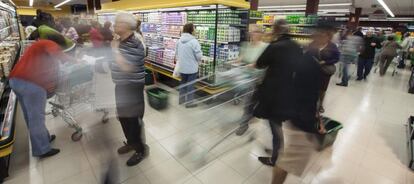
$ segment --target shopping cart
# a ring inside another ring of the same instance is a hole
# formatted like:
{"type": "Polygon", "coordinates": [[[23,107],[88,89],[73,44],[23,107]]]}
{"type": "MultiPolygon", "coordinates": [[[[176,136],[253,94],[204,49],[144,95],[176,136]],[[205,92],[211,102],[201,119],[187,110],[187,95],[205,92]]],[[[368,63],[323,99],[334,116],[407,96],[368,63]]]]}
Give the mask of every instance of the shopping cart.
{"type": "MultiPolygon", "coordinates": [[[[172,89],[164,89],[171,94],[172,94],[189,85],[197,83],[204,83],[204,81],[214,79],[216,88],[220,88],[220,92],[213,94],[206,94],[201,97],[197,97],[193,100],[181,104],[184,106],[187,104],[197,104],[197,108],[189,110],[188,115],[178,117],[183,121],[187,121],[190,119],[194,126],[188,129],[196,129],[201,126],[213,126],[216,131],[219,132],[219,137],[205,147],[202,152],[196,152],[200,150],[196,146],[192,147],[192,142],[185,139],[180,139],[181,143],[177,143],[177,150],[183,153],[184,157],[191,154],[194,160],[198,160],[200,161],[207,158],[206,155],[226,141],[237,131],[242,121],[242,118],[245,106],[251,100],[247,100],[254,92],[255,87],[261,78],[261,72],[256,72],[247,66],[233,66],[223,71],[216,71],[215,74],[203,77],[190,83],[184,84],[172,89]]],[[[247,141],[241,141],[244,144],[255,140],[255,136],[254,131],[249,131],[242,136],[243,140],[247,137],[247,141]]],[[[201,129],[196,131],[190,131],[189,139],[200,136],[201,138],[207,129],[201,129]]],[[[199,87],[183,95],[194,93],[199,94],[205,87],[199,87]]],[[[226,150],[238,148],[239,144],[234,144],[230,147],[227,147],[226,150]]],[[[169,107],[176,105],[172,103],[169,107]]]]}
{"type": "Polygon", "coordinates": [[[77,121],[74,117],[83,112],[94,110],[104,113],[101,120],[105,124],[108,120],[108,112],[104,109],[97,109],[94,104],[95,104],[95,82],[93,66],[85,62],[78,63],[68,63],[60,67],[59,72],[58,79],[58,83],[56,91],[54,100],[50,101],[49,103],[52,107],[51,113],[54,117],[61,116],[64,121],[72,128],[76,131],[71,136],[72,141],[79,141],[82,137],[82,129],[77,121]]]}

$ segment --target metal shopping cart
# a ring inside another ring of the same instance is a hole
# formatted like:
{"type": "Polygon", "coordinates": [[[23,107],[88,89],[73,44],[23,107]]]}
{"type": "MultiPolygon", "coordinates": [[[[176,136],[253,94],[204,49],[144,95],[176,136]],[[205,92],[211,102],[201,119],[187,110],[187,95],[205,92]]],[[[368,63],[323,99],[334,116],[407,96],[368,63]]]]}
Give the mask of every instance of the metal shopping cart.
{"type": "MultiPolygon", "coordinates": [[[[216,71],[215,74],[203,77],[193,82],[181,85],[173,89],[165,89],[171,94],[189,85],[196,83],[203,83],[204,80],[214,80],[216,88],[221,88],[222,90],[215,94],[207,94],[201,97],[198,97],[191,101],[181,104],[184,106],[188,103],[197,104],[197,108],[189,110],[188,109],[184,110],[185,115],[179,117],[180,121],[190,121],[195,126],[189,126],[190,131],[189,139],[196,137],[201,137],[206,133],[206,129],[201,129],[197,130],[197,127],[204,126],[211,126],[218,132],[220,132],[218,137],[206,146],[200,154],[200,152],[193,154],[193,159],[197,160],[206,158],[207,154],[216,148],[222,146],[225,141],[230,137],[235,134],[239,127],[242,119],[245,105],[250,102],[248,99],[254,92],[255,87],[261,78],[260,72],[256,73],[246,66],[233,66],[227,70],[221,71],[216,71]]],[[[187,155],[193,153],[193,151],[198,150],[197,146],[191,147],[192,142],[185,139],[180,139],[182,145],[176,150],[179,150],[187,155]]],[[[244,134],[243,137],[248,137],[247,143],[254,140],[254,131],[249,131],[249,133],[244,134]]],[[[203,90],[203,87],[199,87],[183,95],[187,95],[191,93],[197,93],[203,90]]],[[[234,149],[236,145],[232,145],[234,149]]],[[[228,147],[225,149],[233,149],[228,147]]],[[[168,107],[174,106],[173,104],[168,107]]]]}
{"type": "Polygon", "coordinates": [[[72,141],[79,141],[82,137],[82,129],[77,121],[74,117],[80,113],[95,110],[103,113],[101,121],[104,123],[108,121],[108,112],[103,109],[96,109],[94,105],[95,103],[95,84],[94,71],[91,65],[85,62],[81,63],[74,63],[76,64],[69,63],[61,66],[58,78],[58,85],[55,98],[48,103],[53,106],[52,107],[51,113],[54,117],[61,116],[64,121],[72,128],[76,131],[71,136],[72,141]]]}

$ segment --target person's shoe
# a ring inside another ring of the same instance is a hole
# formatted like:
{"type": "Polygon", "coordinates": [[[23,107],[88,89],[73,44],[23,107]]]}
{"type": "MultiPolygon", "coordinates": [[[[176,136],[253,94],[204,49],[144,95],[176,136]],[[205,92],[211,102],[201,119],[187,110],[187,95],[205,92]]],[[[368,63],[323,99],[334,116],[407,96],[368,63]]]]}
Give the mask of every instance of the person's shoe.
{"type": "Polygon", "coordinates": [[[197,104],[193,103],[189,103],[184,106],[187,108],[194,108],[198,106],[197,104]]]}
{"type": "Polygon", "coordinates": [[[124,141],[124,146],[121,147],[117,150],[118,154],[125,154],[134,150],[134,147],[133,146],[128,144],[125,142],[124,141]]]}
{"type": "Polygon", "coordinates": [[[273,162],[272,164],[271,157],[258,157],[258,159],[262,164],[273,167],[275,165],[273,162]]]}
{"type": "Polygon", "coordinates": [[[58,149],[52,148],[51,150],[44,154],[39,156],[40,159],[41,157],[41,159],[53,156],[59,153],[61,151],[58,149]]]}
{"type": "Polygon", "coordinates": [[[347,87],[349,85],[342,83],[338,83],[335,85],[340,86],[347,87]]]}
{"type": "Polygon", "coordinates": [[[272,154],[273,152],[273,150],[269,148],[264,148],[264,151],[268,154],[272,154]]]}
{"type": "Polygon", "coordinates": [[[142,153],[135,152],[128,160],[126,163],[127,166],[134,166],[138,164],[145,158],[145,154],[144,152],[142,153]]]}
{"type": "Polygon", "coordinates": [[[236,131],[236,135],[239,136],[243,135],[248,129],[249,127],[249,125],[247,124],[243,125],[241,125],[236,131]]]}
{"type": "Polygon", "coordinates": [[[355,80],[360,81],[364,78],[360,77],[359,77],[355,80]]]}
{"type": "Polygon", "coordinates": [[[50,135],[50,139],[49,142],[51,143],[56,139],[56,135],[50,135]]]}

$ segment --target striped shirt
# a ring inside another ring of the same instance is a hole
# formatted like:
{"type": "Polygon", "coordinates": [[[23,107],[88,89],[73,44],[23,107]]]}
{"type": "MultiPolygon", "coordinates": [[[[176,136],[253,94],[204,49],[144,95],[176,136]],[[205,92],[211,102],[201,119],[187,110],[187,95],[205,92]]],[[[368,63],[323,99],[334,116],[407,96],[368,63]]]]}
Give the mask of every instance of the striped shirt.
{"type": "Polygon", "coordinates": [[[119,53],[124,59],[124,60],[129,66],[130,71],[125,71],[121,69],[117,62],[114,59],[111,66],[112,79],[115,84],[123,84],[140,83],[145,84],[145,73],[144,60],[145,56],[144,47],[138,37],[138,33],[134,33],[126,39],[121,41],[118,49],[119,53]]]}

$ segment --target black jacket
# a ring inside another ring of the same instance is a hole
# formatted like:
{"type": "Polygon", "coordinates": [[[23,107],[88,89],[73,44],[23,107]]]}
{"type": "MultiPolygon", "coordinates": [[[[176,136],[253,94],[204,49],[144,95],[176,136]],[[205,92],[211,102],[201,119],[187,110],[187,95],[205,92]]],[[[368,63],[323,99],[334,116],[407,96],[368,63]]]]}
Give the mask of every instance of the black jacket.
{"type": "Polygon", "coordinates": [[[375,50],[376,48],[380,49],[381,47],[381,41],[376,38],[372,36],[373,37],[366,37],[364,38],[364,42],[362,50],[359,57],[363,58],[364,59],[371,59],[375,58],[375,50]],[[371,43],[376,43],[376,46],[371,46],[371,43]]]}
{"type": "Polygon", "coordinates": [[[258,103],[255,109],[254,113],[256,117],[280,121],[290,119],[294,116],[295,112],[294,107],[294,82],[295,68],[298,61],[302,60],[303,56],[303,52],[300,46],[295,42],[291,40],[289,36],[284,35],[270,44],[259,58],[256,64],[258,68],[267,68],[262,84],[259,85],[257,93],[258,103]]]}

